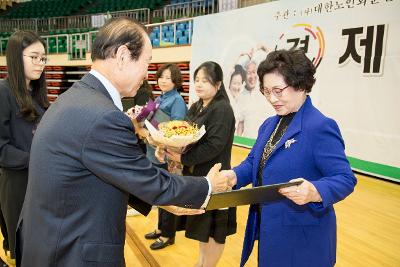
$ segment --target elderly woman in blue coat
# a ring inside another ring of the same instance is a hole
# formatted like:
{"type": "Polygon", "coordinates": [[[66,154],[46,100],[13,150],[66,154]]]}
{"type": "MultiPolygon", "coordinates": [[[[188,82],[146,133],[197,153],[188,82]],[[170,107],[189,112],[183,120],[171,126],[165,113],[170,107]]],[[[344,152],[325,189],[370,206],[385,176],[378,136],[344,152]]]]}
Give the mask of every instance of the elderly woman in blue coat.
{"type": "Polygon", "coordinates": [[[336,261],[336,218],[333,204],[347,197],[354,189],[356,181],[344,152],[344,144],[339,128],[335,121],[322,114],[312,103],[309,94],[315,81],[315,67],[302,50],[279,50],[270,53],[258,68],[261,92],[276,111],[276,116],[270,117],[260,126],[256,142],[248,156],[240,165],[225,173],[238,188],[251,184],[257,186],[288,182],[297,179],[304,180],[300,185],[279,189],[284,198],[275,201],[250,206],[242,254],[241,267],[245,264],[251,253],[255,240],[258,240],[258,256],[259,266],[278,267],[332,267],[336,261]]]}

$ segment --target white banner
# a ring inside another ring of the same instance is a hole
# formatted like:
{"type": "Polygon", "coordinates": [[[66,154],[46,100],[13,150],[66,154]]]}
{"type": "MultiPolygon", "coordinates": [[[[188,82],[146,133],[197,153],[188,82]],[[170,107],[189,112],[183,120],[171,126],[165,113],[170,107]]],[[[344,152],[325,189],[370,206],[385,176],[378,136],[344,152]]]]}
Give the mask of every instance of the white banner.
{"type": "MultiPolygon", "coordinates": [[[[218,62],[224,70],[224,84],[231,97],[236,117],[244,123],[244,130],[241,135],[252,139],[256,137],[258,126],[268,117],[274,115],[274,111],[259,92],[258,78],[251,73],[255,65],[264,59],[268,51],[278,49],[295,47],[305,49],[310,59],[318,66],[316,75],[317,81],[311,94],[313,104],[325,114],[338,122],[346,143],[346,153],[350,157],[353,167],[369,172],[383,176],[400,179],[400,102],[400,15],[400,2],[396,0],[347,0],[335,1],[282,0],[278,1],[211,15],[194,18],[194,30],[192,46],[191,74],[202,62],[212,60],[218,62]],[[247,73],[247,80],[243,81],[237,76],[238,83],[242,83],[240,95],[247,94],[244,98],[235,97],[235,86],[230,86],[231,75],[236,64],[241,66],[247,73]]],[[[194,102],[196,98],[191,80],[190,103],[194,102]]],[[[248,142],[247,138],[239,138],[240,142],[248,142]]]]}

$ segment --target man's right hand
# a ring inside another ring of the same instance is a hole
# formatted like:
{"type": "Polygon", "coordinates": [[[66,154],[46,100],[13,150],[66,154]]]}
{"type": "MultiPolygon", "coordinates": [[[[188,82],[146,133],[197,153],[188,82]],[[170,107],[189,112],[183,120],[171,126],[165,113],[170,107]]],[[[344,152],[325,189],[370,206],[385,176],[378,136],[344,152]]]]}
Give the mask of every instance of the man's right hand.
{"type": "Polygon", "coordinates": [[[219,192],[223,192],[228,190],[229,189],[230,189],[228,182],[228,178],[225,176],[220,174],[219,172],[221,168],[221,163],[217,163],[211,168],[207,175],[208,178],[211,184],[213,194],[214,193],[219,192]]]}

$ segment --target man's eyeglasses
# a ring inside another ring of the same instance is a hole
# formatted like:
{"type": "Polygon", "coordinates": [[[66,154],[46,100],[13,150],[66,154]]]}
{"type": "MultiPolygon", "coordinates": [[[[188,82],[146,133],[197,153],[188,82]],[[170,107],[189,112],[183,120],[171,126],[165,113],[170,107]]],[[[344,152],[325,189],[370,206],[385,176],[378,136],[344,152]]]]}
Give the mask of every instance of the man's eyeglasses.
{"type": "Polygon", "coordinates": [[[22,56],[30,57],[32,59],[32,63],[37,65],[42,64],[46,65],[48,61],[48,58],[47,57],[43,57],[30,55],[24,55],[22,56]]]}
{"type": "Polygon", "coordinates": [[[263,94],[267,97],[270,97],[272,92],[276,97],[280,98],[282,96],[282,92],[290,86],[288,85],[283,88],[276,88],[270,89],[266,87],[262,87],[260,90],[262,94],[263,94]]]}

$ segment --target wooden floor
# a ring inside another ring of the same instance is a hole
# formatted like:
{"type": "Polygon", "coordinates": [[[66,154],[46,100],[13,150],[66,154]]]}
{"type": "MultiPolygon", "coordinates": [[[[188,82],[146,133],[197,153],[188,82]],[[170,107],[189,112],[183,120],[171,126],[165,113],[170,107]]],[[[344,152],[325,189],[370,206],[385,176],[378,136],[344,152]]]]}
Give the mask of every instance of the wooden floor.
{"type": "MultiPolygon", "coordinates": [[[[338,224],[338,238],[337,267],[400,267],[400,185],[390,182],[361,175],[357,175],[358,181],[355,192],[346,199],[335,206],[338,224]]],[[[136,216],[127,218],[127,231],[125,249],[126,267],[142,266],[181,267],[194,266],[198,256],[198,242],[185,238],[183,232],[178,232],[175,244],[159,251],[153,251],[148,248],[152,241],[143,239],[144,234],[153,230],[157,222],[157,211],[155,208],[148,217],[136,216]]],[[[218,266],[223,267],[230,267],[239,266],[242,243],[248,207],[238,207],[238,231],[235,235],[228,237],[225,250],[218,266]]],[[[232,166],[237,165],[248,153],[247,149],[235,147],[233,151],[232,166]]],[[[257,254],[255,249],[246,267],[253,267],[257,266],[256,256],[257,254]]],[[[0,257],[5,259],[4,254],[0,248],[0,257]]]]}
{"type": "MultiPolygon", "coordinates": [[[[400,185],[393,183],[357,174],[358,182],[354,193],[343,201],[335,205],[338,224],[338,238],[337,267],[400,267],[400,185]]],[[[175,244],[159,251],[153,251],[148,248],[152,241],[143,239],[144,234],[153,230],[157,222],[157,210],[153,210],[148,217],[138,216],[127,218],[127,234],[140,249],[142,254],[152,262],[142,266],[182,267],[193,266],[198,258],[198,242],[185,238],[183,232],[178,232],[175,244]]],[[[228,237],[225,250],[218,266],[223,267],[230,267],[239,266],[241,249],[243,240],[248,206],[238,208],[238,231],[235,235],[228,237]]],[[[233,151],[232,166],[236,165],[247,156],[248,150],[242,148],[234,147],[233,151]]],[[[246,266],[251,267],[257,266],[256,256],[257,254],[255,250],[246,266]]],[[[140,263],[126,255],[126,266],[140,266],[140,263]]]]}

